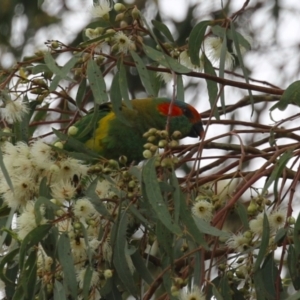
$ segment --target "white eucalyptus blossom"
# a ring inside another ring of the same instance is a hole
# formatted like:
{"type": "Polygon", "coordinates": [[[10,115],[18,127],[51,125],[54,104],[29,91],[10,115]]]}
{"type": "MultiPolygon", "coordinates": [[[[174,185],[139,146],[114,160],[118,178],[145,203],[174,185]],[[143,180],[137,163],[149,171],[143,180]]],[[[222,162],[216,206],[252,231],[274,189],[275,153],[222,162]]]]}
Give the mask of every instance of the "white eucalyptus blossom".
{"type": "Polygon", "coordinates": [[[117,45],[118,49],[119,52],[127,54],[128,51],[131,50],[136,50],[136,48],[135,44],[131,39],[130,37],[129,37],[121,31],[118,31],[113,37],[114,44],[117,45]]]}
{"type": "Polygon", "coordinates": [[[92,10],[91,8],[91,13],[94,18],[108,18],[108,14],[112,9],[111,5],[109,0],[98,0],[98,3],[93,5],[92,10]]]}
{"type": "Polygon", "coordinates": [[[89,199],[85,198],[80,198],[82,199],[77,199],[74,206],[74,212],[75,216],[79,217],[87,218],[91,216],[95,213],[95,209],[93,205],[89,199]]]}
{"type": "MultiPolygon", "coordinates": [[[[167,84],[168,83],[172,82],[173,78],[172,74],[167,72],[158,72],[156,73],[157,77],[158,77],[167,84]]],[[[162,65],[159,65],[158,68],[166,68],[162,65]]]]}
{"type": "Polygon", "coordinates": [[[268,219],[270,227],[271,232],[273,232],[275,233],[276,231],[284,226],[286,222],[286,215],[287,211],[285,208],[281,208],[273,211],[268,215],[268,219]]]}
{"type": "Polygon", "coordinates": [[[204,300],[206,299],[205,294],[201,291],[199,287],[194,285],[191,289],[183,288],[180,293],[178,299],[181,300],[204,300]]]}
{"type": "Polygon", "coordinates": [[[0,109],[1,117],[11,124],[18,121],[21,121],[25,115],[29,112],[29,108],[28,107],[21,99],[18,99],[13,101],[9,100],[5,102],[5,107],[4,107],[0,109]]]}
{"type": "Polygon", "coordinates": [[[179,56],[179,62],[184,66],[194,71],[199,72],[203,70],[203,63],[201,59],[200,60],[200,66],[195,66],[197,65],[192,64],[189,54],[187,50],[185,50],[181,52],[179,56]]]}
{"type": "MultiPolygon", "coordinates": [[[[222,51],[223,41],[221,38],[217,37],[207,37],[204,41],[204,47],[205,53],[212,63],[214,66],[218,67],[220,63],[221,53],[222,51]]],[[[226,50],[225,57],[225,68],[228,69],[232,69],[234,60],[234,58],[230,52],[229,52],[226,47],[225,52],[226,50]]]]}
{"type": "MultiPolygon", "coordinates": [[[[87,269],[86,266],[85,268],[81,268],[81,269],[77,271],[76,275],[78,283],[79,283],[79,287],[82,289],[83,288],[84,280],[87,269]]],[[[93,270],[92,273],[90,284],[90,287],[96,286],[99,281],[99,272],[97,272],[93,270]]]]}
{"type": "Polygon", "coordinates": [[[251,240],[242,233],[237,233],[239,234],[234,234],[230,236],[230,237],[226,242],[227,246],[231,249],[233,249],[237,252],[241,252],[247,250],[249,247],[251,240]]]}
{"type": "Polygon", "coordinates": [[[208,222],[211,221],[213,214],[213,205],[209,202],[205,200],[200,200],[195,202],[191,210],[192,210],[193,215],[198,218],[203,219],[208,222]]]}
{"type": "Polygon", "coordinates": [[[56,199],[62,203],[62,202],[67,201],[71,199],[75,196],[76,192],[76,188],[73,183],[70,180],[64,181],[65,180],[61,180],[51,185],[52,197],[56,199]]]}
{"type": "Polygon", "coordinates": [[[262,235],[263,229],[264,231],[263,221],[264,217],[264,213],[259,213],[254,219],[250,220],[249,225],[251,231],[256,235],[262,235]]]}
{"type": "MultiPolygon", "coordinates": [[[[28,201],[22,213],[18,216],[16,221],[17,227],[18,237],[22,240],[25,238],[28,233],[38,226],[36,222],[36,217],[34,207],[34,201],[28,201]]],[[[45,224],[46,220],[43,216],[45,209],[41,206],[40,211],[42,218],[39,224],[45,224]]]]}

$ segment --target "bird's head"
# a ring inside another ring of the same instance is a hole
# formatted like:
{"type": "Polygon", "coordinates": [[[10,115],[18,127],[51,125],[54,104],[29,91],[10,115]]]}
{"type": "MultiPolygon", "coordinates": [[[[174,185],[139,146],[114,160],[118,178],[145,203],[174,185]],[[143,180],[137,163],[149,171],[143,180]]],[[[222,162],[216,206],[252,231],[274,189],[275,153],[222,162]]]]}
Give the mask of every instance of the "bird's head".
{"type": "Polygon", "coordinates": [[[157,108],[160,114],[166,117],[170,117],[170,131],[179,130],[182,132],[184,136],[194,137],[198,137],[203,138],[204,136],[204,132],[203,125],[201,120],[201,116],[195,108],[191,105],[182,101],[177,100],[172,103],[169,99],[161,99],[162,101],[157,104],[157,108]]]}

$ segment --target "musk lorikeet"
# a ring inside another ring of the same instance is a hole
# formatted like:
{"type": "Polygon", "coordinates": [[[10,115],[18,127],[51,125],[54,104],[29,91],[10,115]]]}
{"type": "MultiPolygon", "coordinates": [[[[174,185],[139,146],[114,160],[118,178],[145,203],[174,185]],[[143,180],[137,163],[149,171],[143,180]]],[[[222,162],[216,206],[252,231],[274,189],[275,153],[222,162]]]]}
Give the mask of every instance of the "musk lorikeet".
{"type": "MultiPolygon", "coordinates": [[[[88,114],[73,125],[79,130],[72,137],[84,143],[86,147],[98,153],[102,156],[108,159],[117,159],[122,155],[126,156],[129,163],[133,161],[138,162],[144,159],[142,154],[144,149],[143,146],[148,140],[142,135],[151,128],[155,128],[163,131],[166,127],[167,120],[171,103],[170,99],[164,98],[148,98],[146,99],[137,99],[131,100],[132,109],[129,109],[124,103],[122,106],[122,115],[126,122],[117,117],[112,108],[111,103],[102,104],[96,112],[88,114]],[[94,117],[97,121],[93,129],[92,120],[94,117]],[[93,113],[97,113],[96,119],[93,113]],[[81,132],[85,132],[84,136],[81,132]]],[[[183,137],[201,137],[204,133],[200,115],[194,107],[184,102],[176,100],[173,104],[170,114],[170,119],[169,128],[170,134],[176,130],[180,131],[183,137]]]]}

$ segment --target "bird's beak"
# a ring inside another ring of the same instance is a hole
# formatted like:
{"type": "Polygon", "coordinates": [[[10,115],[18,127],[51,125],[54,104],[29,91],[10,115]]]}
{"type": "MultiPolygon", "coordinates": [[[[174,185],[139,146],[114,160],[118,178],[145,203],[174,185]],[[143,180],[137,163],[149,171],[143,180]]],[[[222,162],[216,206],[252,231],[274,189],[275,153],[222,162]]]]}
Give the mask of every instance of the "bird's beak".
{"type": "Polygon", "coordinates": [[[191,137],[200,137],[202,140],[204,137],[204,132],[205,134],[204,130],[203,125],[201,121],[196,122],[198,123],[194,123],[188,136],[191,137]]]}

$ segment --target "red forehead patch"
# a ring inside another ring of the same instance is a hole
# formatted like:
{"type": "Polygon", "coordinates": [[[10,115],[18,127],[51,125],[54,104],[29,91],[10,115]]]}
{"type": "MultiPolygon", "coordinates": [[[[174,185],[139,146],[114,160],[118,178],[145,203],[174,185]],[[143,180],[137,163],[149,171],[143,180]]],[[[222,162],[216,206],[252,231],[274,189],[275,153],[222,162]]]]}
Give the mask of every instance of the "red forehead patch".
{"type": "MultiPolygon", "coordinates": [[[[171,103],[161,103],[163,104],[159,104],[158,107],[158,111],[167,116],[169,115],[169,110],[171,103]]],[[[174,104],[172,105],[172,109],[170,113],[170,116],[179,116],[183,114],[183,112],[181,108],[174,104]]]]}

